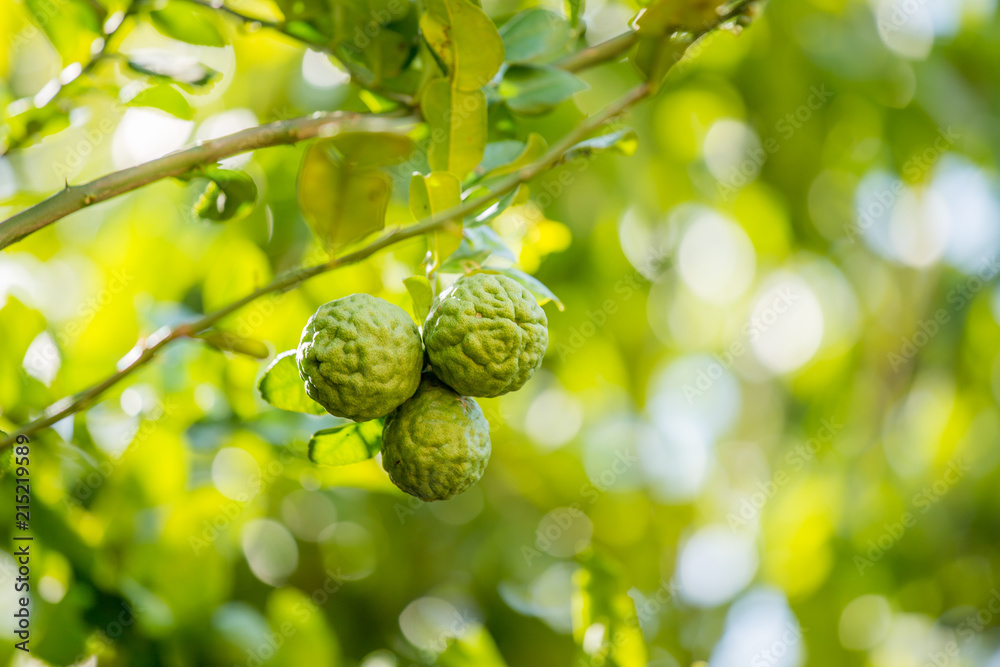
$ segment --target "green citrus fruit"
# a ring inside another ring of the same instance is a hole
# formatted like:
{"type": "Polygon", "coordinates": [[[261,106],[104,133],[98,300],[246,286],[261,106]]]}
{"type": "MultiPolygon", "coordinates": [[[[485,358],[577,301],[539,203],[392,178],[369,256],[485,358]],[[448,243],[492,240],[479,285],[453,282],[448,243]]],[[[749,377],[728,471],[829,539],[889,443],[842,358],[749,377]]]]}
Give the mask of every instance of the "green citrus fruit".
{"type": "Polygon", "coordinates": [[[304,328],[296,356],[300,376],[305,383],[306,393],[333,415],[359,421],[365,421],[385,416],[413,395],[419,383],[423,364],[423,352],[418,328],[408,314],[399,307],[367,294],[355,294],[325,304],[316,311],[304,328]]]}
{"type": "Polygon", "coordinates": [[[405,492],[426,501],[444,500],[463,492],[480,479],[486,467],[491,451],[489,426],[475,399],[459,395],[430,376],[425,376],[415,395],[388,416],[383,432],[382,465],[395,485],[405,492]]]}
{"type": "Polygon", "coordinates": [[[544,312],[529,291],[509,277],[491,274],[475,274],[461,279],[445,293],[431,311],[424,326],[424,340],[429,360],[436,375],[461,395],[495,397],[521,388],[540,365],[548,344],[547,320],[544,312]]]}

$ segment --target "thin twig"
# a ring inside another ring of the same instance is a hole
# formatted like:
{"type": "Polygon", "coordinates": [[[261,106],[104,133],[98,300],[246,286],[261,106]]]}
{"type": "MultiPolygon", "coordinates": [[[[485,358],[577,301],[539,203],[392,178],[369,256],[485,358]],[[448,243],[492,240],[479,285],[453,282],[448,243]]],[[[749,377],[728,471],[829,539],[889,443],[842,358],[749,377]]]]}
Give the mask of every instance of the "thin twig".
{"type": "Polygon", "coordinates": [[[0,449],[12,445],[18,436],[28,436],[88,407],[103,393],[151,361],[164,347],[179,339],[193,336],[207,329],[223,318],[257,299],[268,294],[287,291],[313,277],[363,260],[383,249],[402,241],[420,236],[486,207],[504,195],[561,161],[566,152],[582,139],[649,94],[649,86],[643,83],[598,113],[584,121],[561,139],[541,158],[508,176],[485,195],[424,219],[411,226],[389,230],[367,245],[353,252],[333,258],[325,263],[293,271],[221,309],[192,322],[161,330],[137,344],[124,359],[125,363],[113,374],[101,382],[79,393],[55,403],[45,410],[42,416],[6,438],[0,445],[0,449]]]}

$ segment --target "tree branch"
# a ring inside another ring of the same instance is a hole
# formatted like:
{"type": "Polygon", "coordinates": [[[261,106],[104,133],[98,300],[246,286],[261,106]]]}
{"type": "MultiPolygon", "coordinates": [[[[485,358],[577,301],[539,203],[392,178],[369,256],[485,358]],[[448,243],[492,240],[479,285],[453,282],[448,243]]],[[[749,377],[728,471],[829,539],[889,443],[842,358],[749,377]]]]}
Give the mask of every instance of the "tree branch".
{"type": "Polygon", "coordinates": [[[383,249],[405,240],[417,237],[484,208],[509,192],[560,162],[564,155],[578,142],[649,94],[649,85],[643,83],[595,115],[585,120],[556,143],[538,160],[511,174],[483,196],[424,219],[411,226],[389,230],[367,245],[353,252],[332,258],[327,262],[293,271],[221,309],[194,321],[171,328],[163,328],[138,344],[124,357],[118,370],[106,379],[83,391],[54,403],[38,418],[0,442],[0,449],[11,446],[19,435],[28,436],[88,407],[103,393],[151,361],[158,352],[174,341],[200,333],[231,313],[267,294],[288,291],[310,278],[363,260],[383,249]]]}
{"type": "Polygon", "coordinates": [[[72,213],[165,178],[180,175],[198,166],[215,162],[228,157],[256,149],[289,144],[350,129],[371,129],[373,125],[383,127],[389,123],[385,117],[367,116],[352,113],[334,112],[275,122],[242,131],[184,149],[122,171],[115,172],[79,186],[67,186],[58,193],[0,223],[0,250],[72,213]]]}

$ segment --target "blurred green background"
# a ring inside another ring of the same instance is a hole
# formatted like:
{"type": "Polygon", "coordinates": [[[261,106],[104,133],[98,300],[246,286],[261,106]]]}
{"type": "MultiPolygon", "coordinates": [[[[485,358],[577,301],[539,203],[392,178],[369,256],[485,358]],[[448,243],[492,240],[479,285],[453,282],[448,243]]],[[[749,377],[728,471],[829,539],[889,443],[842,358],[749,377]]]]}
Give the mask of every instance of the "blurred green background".
{"type": "MultiPolygon", "coordinates": [[[[582,170],[567,165],[532,184],[551,205],[513,207],[493,223],[525,269],[552,287],[566,310],[546,305],[552,341],[543,368],[520,393],[480,401],[492,427],[493,459],[481,483],[450,501],[426,505],[397,491],[374,460],[342,468],[317,468],[300,454],[311,433],[333,421],[271,409],[254,388],[267,363],[183,341],[79,415],[32,439],[32,653],[13,650],[14,562],[0,553],[0,659],[17,664],[182,665],[585,665],[726,667],[1000,665],[1000,409],[1000,293],[995,286],[1000,238],[997,161],[1000,144],[1000,24],[994,0],[771,0],[751,28],[711,35],[625,123],[639,134],[635,155],[600,154],[582,170]]],[[[73,215],[2,252],[0,262],[0,428],[13,431],[54,401],[104,378],[142,336],[229,303],[283,270],[323,256],[296,203],[295,179],[303,147],[269,148],[226,161],[252,175],[261,197],[248,217],[220,225],[190,215],[195,186],[167,180],[73,215]]],[[[363,107],[336,63],[282,35],[219,18],[228,47],[197,46],[170,39],[142,21],[130,26],[118,50],[161,48],[221,73],[210,87],[182,92],[181,117],[129,103],[138,79],[113,58],[92,69],[51,113],[24,121],[17,113],[48,100],[44,85],[91,48],[85,29],[73,30],[73,2],[52,0],[53,15],[68,26],[55,49],[20,1],[0,6],[0,89],[8,137],[38,134],[0,159],[0,218],[61,188],[148,160],[194,141],[317,110],[363,107]]],[[[226,328],[267,343],[274,354],[293,347],[309,314],[326,301],[362,290],[411,309],[402,279],[414,273],[426,249],[419,238],[245,308],[225,321],[226,328]]],[[[589,87],[547,115],[519,120],[516,139],[537,131],[551,142],[639,80],[625,60],[581,73],[589,87]]],[[[626,2],[593,1],[584,13],[589,44],[618,35],[639,8],[626,2]]],[[[526,6],[516,0],[483,1],[498,25],[526,6]]],[[[402,198],[390,205],[389,224],[411,221],[402,198]]],[[[13,509],[0,521],[0,540],[12,545],[13,509]]],[[[15,491],[9,474],[0,481],[4,508],[15,491]]],[[[246,1],[231,7],[267,12],[266,3],[246,1]]]]}

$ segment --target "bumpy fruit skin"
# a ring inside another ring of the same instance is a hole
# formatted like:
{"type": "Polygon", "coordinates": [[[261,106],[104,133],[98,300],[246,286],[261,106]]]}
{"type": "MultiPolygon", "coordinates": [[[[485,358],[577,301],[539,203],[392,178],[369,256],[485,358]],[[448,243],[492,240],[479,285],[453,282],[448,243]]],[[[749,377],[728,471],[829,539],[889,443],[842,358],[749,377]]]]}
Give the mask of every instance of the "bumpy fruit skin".
{"type": "Polygon", "coordinates": [[[481,478],[491,454],[489,426],[475,399],[459,395],[430,376],[426,376],[414,396],[386,418],[383,434],[382,465],[395,485],[405,492],[426,501],[444,500],[465,491],[481,478]]]}
{"type": "Polygon", "coordinates": [[[438,377],[463,396],[495,397],[521,388],[541,364],[548,342],[547,320],[544,312],[527,289],[506,276],[490,274],[475,274],[461,279],[447,292],[430,313],[424,327],[424,341],[432,368],[438,377]]]}
{"type": "Polygon", "coordinates": [[[418,328],[406,312],[397,306],[367,294],[355,294],[328,303],[320,307],[305,325],[296,355],[297,366],[308,396],[319,403],[333,415],[359,421],[365,421],[385,416],[413,395],[419,385],[423,361],[423,352],[418,328]]]}

